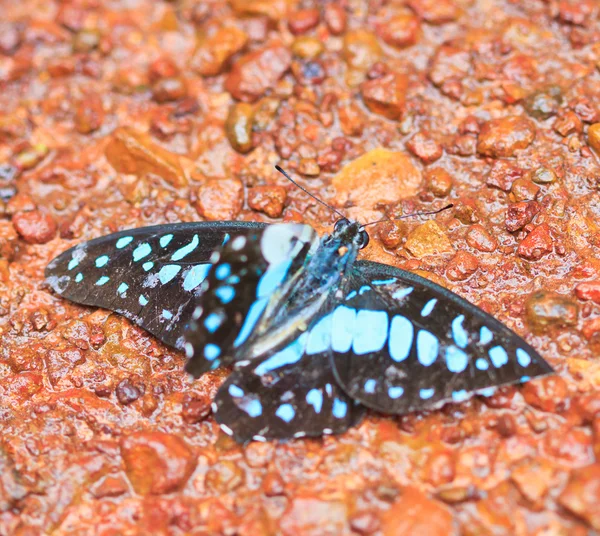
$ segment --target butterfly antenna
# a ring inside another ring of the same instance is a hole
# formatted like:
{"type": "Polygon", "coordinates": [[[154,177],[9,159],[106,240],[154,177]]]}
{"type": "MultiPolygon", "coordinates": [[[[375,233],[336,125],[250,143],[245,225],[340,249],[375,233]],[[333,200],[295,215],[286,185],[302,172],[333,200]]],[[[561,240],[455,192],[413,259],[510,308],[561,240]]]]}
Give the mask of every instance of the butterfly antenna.
{"type": "Polygon", "coordinates": [[[384,219],[372,222],[362,225],[363,228],[367,226],[390,221],[396,221],[413,217],[419,216],[430,215],[434,215],[440,213],[453,207],[454,205],[451,203],[442,208],[432,211],[417,212],[404,215],[398,218],[390,219],[384,219]]]}
{"type": "Polygon", "coordinates": [[[276,165],[275,168],[279,172],[284,176],[292,183],[301,190],[315,200],[334,212],[342,218],[347,219],[345,215],[332,206],[317,197],[302,186],[293,179],[290,176],[287,172],[280,167],[281,166],[276,165]]]}

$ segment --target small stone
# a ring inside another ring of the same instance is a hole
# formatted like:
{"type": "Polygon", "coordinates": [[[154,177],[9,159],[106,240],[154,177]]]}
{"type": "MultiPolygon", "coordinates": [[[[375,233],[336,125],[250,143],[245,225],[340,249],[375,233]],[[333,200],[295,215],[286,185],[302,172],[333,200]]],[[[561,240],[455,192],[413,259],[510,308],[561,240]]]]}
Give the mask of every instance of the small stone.
{"type": "Polygon", "coordinates": [[[183,396],[181,413],[182,419],[189,424],[194,424],[202,421],[211,413],[211,399],[207,396],[195,396],[188,393],[183,396]]]}
{"type": "Polygon", "coordinates": [[[477,149],[480,154],[496,158],[501,157],[508,157],[512,156],[519,150],[527,148],[535,138],[535,125],[527,118],[520,116],[510,116],[488,121],[482,126],[478,141],[477,149]]]}
{"type": "Polygon", "coordinates": [[[534,118],[540,120],[545,120],[557,114],[562,100],[562,92],[559,86],[555,86],[543,91],[539,91],[532,94],[523,100],[523,106],[529,115],[534,118]]]}
{"type": "Polygon", "coordinates": [[[319,497],[310,496],[295,496],[290,502],[287,509],[280,519],[280,528],[282,536],[315,535],[334,535],[347,533],[347,518],[348,514],[346,505],[343,501],[326,500],[319,497]]]}
{"type": "Polygon", "coordinates": [[[219,494],[229,493],[244,483],[244,470],[234,460],[223,460],[216,463],[208,469],[205,479],[206,486],[209,491],[214,494],[219,494]]]}
{"type": "Polygon", "coordinates": [[[254,110],[252,105],[245,103],[235,103],[230,108],[225,124],[225,132],[230,143],[234,150],[243,154],[250,152],[253,148],[252,135],[254,110]]]}
{"type": "Polygon", "coordinates": [[[600,305],[600,281],[592,281],[580,283],[576,286],[575,290],[575,294],[578,299],[586,301],[590,300],[600,305]]]}
{"type": "Polygon", "coordinates": [[[495,251],[497,247],[497,242],[483,226],[479,224],[472,225],[467,233],[466,238],[467,244],[477,250],[490,253],[495,251]]]}
{"type": "Polygon", "coordinates": [[[75,120],[75,127],[77,131],[83,134],[88,134],[97,130],[103,125],[104,119],[105,116],[101,97],[96,93],[88,94],[81,100],[76,109],[75,120]]]}
{"type": "Polygon", "coordinates": [[[360,136],[364,129],[366,121],[365,115],[357,104],[353,102],[346,104],[339,107],[338,111],[341,129],[345,136],[360,136]]]}
{"type": "Polygon", "coordinates": [[[429,164],[439,159],[443,153],[442,147],[431,137],[429,133],[423,132],[419,132],[407,142],[407,148],[416,156],[422,160],[425,164],[429,164]]]}
{"type": "Polygon", "coordinates": [[[232,178],[214,178],[208,180],[198,191],[198,197],[195,206],[201,216],[208,220],[214,221],[223,220],[233,220],[238,215],[242,208],[243,204],[243,185],[238,179],[232,178]]]}
{"type": "Polygon", "coordinates": [[[471,68],[471,56],[469,52],[461,48],[448,45],[442,45],[437,50],[431,62],[428,75],[431,81],[438,87],[443,88],[445,84],[453,82],[459,82],[467,76],[471,68]]]}
{"type": "Polygon", "coordinates": [[[72,43],[73,51],[77,53],[88,53],[98,47],[101,37],[99,31],[94,29],[83,29],[76,33],[73,37],[72,43]]]}
{"type": "Polygon", "coordinates": [[[558,502],[565,508],[588,523],[593,530],[600,530],[600,510],[598,506],[600,503],[600,464],[596,463],[582,468],[574,469],[571,473],[569,481],[567,485],[559,497],[558,502]]]}
{"type": "Polygon", "coordinates": [[[381,204],[392,204],[416,194],[421,182],[421,175],[408,156],[402,152],[392,151],[382,148],[377,148],[368,152],[344,166],[340,172],[333,178],[332,184],[336,191],[336,202],[341,206],[349,204],[367,209],[372,209],[381,204]]]}
{"type": "Polygon", "coordinates": [[[316,159],[312,158],[302,158],[299,163],[297,168],[299,173],[303,175],[311,177],[315,177],[319,175],[321,170],[319,165],[316,159]]]}
{"type": "Polygon", "coordinates": [[[556,175],[553,171],[549,169],[544,167],[540,167],[535,170],[531,173],[531,180],[538,184],[549,184],[554,183],[557,179],[556,175]]]}
{"type": "Polygon", "coordinates": [[[596,123],[591,125],[588,129],[588,142],[591,147],[600,155],[600,123],[596,123]]]}
{"type": "Polygon", "coordinates": [[[13,225],[18,234],[28,243],[33,244],[43,244],[48,242],[54,238],[58,227],[52,217],[48,214],[39,210],[33,210],[26,212],[19,212],[13,215],[12,220],[13,225]]]}
{"type": "MultiPolygon", "coordinates": [[[[400,75],[392,73],[375,79],[365,81],[361,86],[361,91],[364,103],[372,112],[383,116],[389,119],[396,120],[400,118],[404,109],[406,92],[408,84],[408,78],[404,75],[400,75]]],[[[433,142],[434,147],[426,144],[419,145],[420,151],[429,161],[433,161],[441,156],[441,148],[435,146],[435,142],[433,142]],[[437,151],[439,149],[439,156],[436,157],[437,151]]]]}
{"type": "Polygon", "coordinates": [[[162,78],[155,83],[152,88],[153,99],[159,103],[165,103],[180,100],[187,96],[187,89],[185,83],[181,77],[176,77],[172,78],[162,78]]]}
{"type": "Polygon", "coordinates": [[[382,516],[381,532],[383,536],[405,536],[421,534],[431,536],[446,536],[455,533],[452,513],[441,503],[429,498],[422,492],[416,488],[404,488],[398,498],[382,516]]]}
{"type": "Polygon", "coordinates": [[[512,184],[511,188],[511,192],[517,202],[526,201],[531,201],[536,199],[540,191],[540,188],[530,180],[524,178],[520,178],[515,180],[512,184]]]}
{"type": "Polygon", "coordinates": [[[477,257],[470,253],[462,251],[459,251],[450,261],[446,269],[446,274],[449,279],[453,281],[463,281],[469,278],[477,271],[479,263],[477,257]]]}
{"type": "Polygon", "coordinates": [[[343,44],[342,55],[348,66],[349,70],[361,73],[366,73],[372,65],[381,59],[383,53],[376,36],[371,31],[364,29],[357,29],[346,33],[343,44]]]}
{"type": "Polygon", "coordinates": [[[170,152],[155,144],[147,134],[135,130],[129,127],[120,127],[113,132],[112,137],[105,149],[106,158],[115,170],[120,173],[136,175],[140,177],[150,173],[160,176],[175,187],[181,187],[187,185],[187,179],[182,169],[178,155],[170,152]]]}
{"type": "Polygon", "coordinates": [[[302,59],[313,59],[321,55],[324,50],[324,46],[321,40],[314,37],[303,36],[295,39],[292,45],[292,51],[294,55],[302,59]]]}
{"type": "Polygon", "coordinates": [[[542,505],[544,499],[548,492],[552,487],[556,471],[549,462],[542,460],[527,460],[511,471],[511,479],[525,498],[538,507],[542,505]]]}
{"type": "Polygon", "coordinates": [[[581,133],[583,129],[583,125],[581,120],[573,111],[567,111],[558,116],[554,122],[554,130],[562,136],[565,137],[575,133],[581,133]]]}
{"type": "Polygon", "coordinates": [[[402,48],[414,45],[418,40],[421,28],[419,19],[412,12],[406,12],[395,15],[377,26],[378,32],[384,42],[391,46],[398,48],[402,48]]]}
{"type": "Polygon", "coordinates": [[[323,17],[329,31],[334,35],[339,35],[345,32],[347,21],[347,16],[343,7],[335,3],[327,3],[324,7],[323,17]]]}
{"type": "Polygon", "coordinates": [[[454,480],[456,471],[456,465],[455,458],[451,452],[435,452],[428,457],[423,469],[424,474],[423,477],[426,482],[437,488],[438,487],[448,484],[454,480]]]}
{"type": "Polygon", "coordinates": [[[259,186],[248,189],[248,205],[251,209],[262,212],[271,218],[279,218],[283,211],[287,197],[287,191],[284,187],[278,186],[259,186]]]}
{"type": "Polygon", "coordinates": [[[238,100],[249,102],[254,102],[269,89],[273,88],[278,81],[290,67],[292,58],[289,49],[281,45],[275,45],[248,53],[236,62],[225,82],[225,88],[238,100]]]}
{"type": "Polygon", "coordinates": [[[507,160],[496,160],[492,166],[490,172],[486,178],[486,184],[500,189],[507,192],[511,189],[513,182],[520,178],[524,175],[524,170],[517,165],[517,164],[507,160]]]}
{"type": "Polygon", "coordinates": [[[535,201],[523,201],[510,205],[506,212],[505,227],[510,232],[515,232],[521,229],[532,221],[535,216],[540,212],[541,208],[540,204],[535,201]]]}
{"type": "Polygon", "coordinates": [[[118,400],[121,405],[126,405],[130,404],[134,402],[144,394],[144,391],[137,386],[132,383],[130,379],[126,378],[119,383],[115,389],[115,393],[118,400]]]}
{"type": "Polygon", "coordinates": [[[454,253],[454,247],[443,229],[434,220],[430,220],[415,228],[408,237],[404,247],[414,256],[419,259],[429,255],[436,255],[454,253]]]}
{"type": "Polygon", "coordinates": [[[428,169],[425,174],[425,181],[427,189],[437,197],[442,198],[448,196],[452,189],[453,183],[452,178],[449,172],[443,168],[436,168],[428,169]]]}
{"type": "Polygon", "coordinates": [[[412,10],[416,13],[418,17],[431,24],[442,24],[456,20],[460,13],[459,9],[452,0],[409,0],[408,4],[412,10]]]}
{"type": "Polygon", "coordinates": [[[235,13],[239,15],[265,16],[274,21],[278,21],[289,15],[291,8],[296,4],[296,0],[230,0],[230,4],[235,13]]]}
{"type": "Polygon", "coordinates": [[[27,170],[32,169],[42,162],[49,152],[49,148],[44,144],[37,144],[23,150],[14,156],[14,165],[21,170],[27,170]]]}
{"type": "Polygon", "coordinates": [[[161,432],[137,432],[123,437],[120,442],[120,448],[128,478],[136,492],[142,495],[158,495],[181,490],[195,469],[196,461],[193,451],[184,440],[174,435],[161,432]]]}
{"type": "Polygon", "coordinates": [[[245,32],[234,26],[224,26],[200,43],[192,57],[190,65],[196,72],[202,76],[215,76],[223,72],[232,56],[242,50],[247,45],[248,37],[245,32]]]}
{"type": "Polygon", "coordinates": [[[18,235],[14,226],[10,221],[0,220],[0,258],[10,261],[13,259],[16,250],[18,239],[18,235]]]}
{"type": "Polygon", "coordinates": [[[298,35],[303,34],[315,28],[319,23],[320,15],[318,9],[302,9],[291,14],[288,23],[288,28],[293,35],[298,35]]]}
{"type": "Polygon", "coordinates": [[[402,222],[394,221],[389,221],[377,225],[377,233],[384,246],[389,249],[397,249],[401,244],[403,239],[406,235],[406,227],[402,222]]]}
{"type": "Polygon", "coordinates": [[[553,240],[550,234],[550,229],[547,223],[543,223],[532,230],[520,244],[517,251],[520,256],[528,260],[538,260],[547,253],[551,253],[553,249],[553,240]]]}
{"type": "Polygon", "coordinates": [[[21,25],[13,22],[0,22],[0,53],[9,56],[14,54],[20,46],[23,40],[23,34],[21,25]]]}
{"type": "Polygon", "coordinates": [[[312,60],[302,61],[296,61],[292,63],[292,71],[298,83],[304,86],[317,85],[321,84],[326,79],[326,73],[324,63],[317,59],[312,60]]]}
{"type": "Polygon", "coordinates": [[[372,512],[367,511],[353,516],[349,519],[350,526],[354,532],[365,536],[376,533],[380,527],[380,519],[372,512]]]}
{"type": "Polygon", "coordinates": [[[99,499],[107,497],[117,497],[127,493],[128,489],[127,483],[120,477],[116,477],[108,475],[91,489],[93,496],[99,499]]]}
{"type": "Polygon", "coordinates": [[[576,302],[562,295],[551,292],[539,291],[531,295],[526,302],[526,312],[529,323],[535,328],[544,328],[554,326],[571,326],[577,324],[579,313],[579,308],[576,302]]]}

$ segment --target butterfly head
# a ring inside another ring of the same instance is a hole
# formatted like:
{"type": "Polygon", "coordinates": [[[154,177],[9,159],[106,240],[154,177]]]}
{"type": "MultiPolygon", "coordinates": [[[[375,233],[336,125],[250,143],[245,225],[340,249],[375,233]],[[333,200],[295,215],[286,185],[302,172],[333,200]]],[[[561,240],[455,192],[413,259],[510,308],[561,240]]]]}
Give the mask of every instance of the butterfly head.
{"type": "Polygon", "coordinates": [[[354,245],[359,250],[367,246],[369,242],[369,236],[361,224],[354,220],[350,220],[345,218],[341,218],[335,223],[332,238],[340,241],[341,243],[354,245]]]}

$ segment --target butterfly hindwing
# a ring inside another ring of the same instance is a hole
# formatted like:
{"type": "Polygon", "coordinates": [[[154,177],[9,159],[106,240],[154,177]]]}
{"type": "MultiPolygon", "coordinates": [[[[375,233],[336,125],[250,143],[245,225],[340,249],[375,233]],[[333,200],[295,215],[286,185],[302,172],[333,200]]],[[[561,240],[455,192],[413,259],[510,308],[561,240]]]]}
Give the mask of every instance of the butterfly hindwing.
{"type": "MultiPolygon", "coordinates": [[[[219,366],[231,364],[238,359],[251,359],[250,352],[244,352],[248,342],[259,335],[262,328],[272,327],[270,322],[261,322],[262,317],[271,310],[279,310],[285,298],[286,283],[292,281],[301,271],[309,254],[319,245],[318,236],[310,226],[302,224],[273,224],[261,230],[231,240],[212,256],[213,268],[209,271],[185,336],[185,349],[189,359],[185,369],[196,377],[219,366]]],[[[269,337],[262,339],[262,344],[269,350],[269,337]]]]}
{"type": "Polygon", "coordinates": [[[452,293],[421,277],[381,264],[361,261],[357,262],[348,282],[345,299],[331,311],[332,363],[339,385],[353,398],[370,407],[386,413],[403,414],[412,411],[436,407],[450,401],[461,402],[475,392],[483,392],[500,385],[516,383],[553,372],[551,367],[523,340],[489,315],[452,293]]]}
{"type": "Polygon", "coordinates": [[[284,348],[234,371],[218,391],[213,405],[217,422],[240,443],[254,439],[259,440],[308,436],[318,436],[329,433],[340,433],[359,422],[364,413],[364,407],[352,400],[336,383],[328,356],[329,340],[328,322],[326,317],[284,348]]]}
{"type": "Polygon", "coordinates": [[[169,224],[123,231],[82,243],[66,251],[53,260],[46,269],[46,278],[51,287],[59,294],[77,303],[105,308],[124,315],[169,345],[179,348],[183,347],[182,335],[195,307],[195,301],[201,290],[201,284],[210,268],[210,256],[230,237],[256,232],[265,227],[261,224],[234,222],[197,222],[195,223],[169,224]]]}

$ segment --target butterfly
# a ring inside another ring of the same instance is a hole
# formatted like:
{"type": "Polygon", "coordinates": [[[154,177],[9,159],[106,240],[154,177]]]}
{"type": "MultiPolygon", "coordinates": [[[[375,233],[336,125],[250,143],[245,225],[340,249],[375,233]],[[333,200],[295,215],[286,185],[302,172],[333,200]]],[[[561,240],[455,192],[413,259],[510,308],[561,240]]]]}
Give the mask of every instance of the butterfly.
{"type": "Polygon", "coordinates": [[[47,281],[54,291],[73,302],[112,310],[130,319],[166,344],[184,351],[188,359],[185,369],[195,377],[221,366],[233,366],[233,371],[219,389],[213,403],[214,416],[224,431],[240,442],[341,433],[360,422],[367,408],[388,414],[401,414],[439,407],[448,402],[460,403],[475,394],[490,394],[497,386],[519,383],[554,371],[530,345],[488,314],[448,290],[418,275],[390,266],[356,258],[370,240],[364,225],[342,216],[329,234],[320,238],[310,225],[294,223],[206,222],[170,224],[123,231],[78,244],[51,261],[46,270],[47,281]]]}

